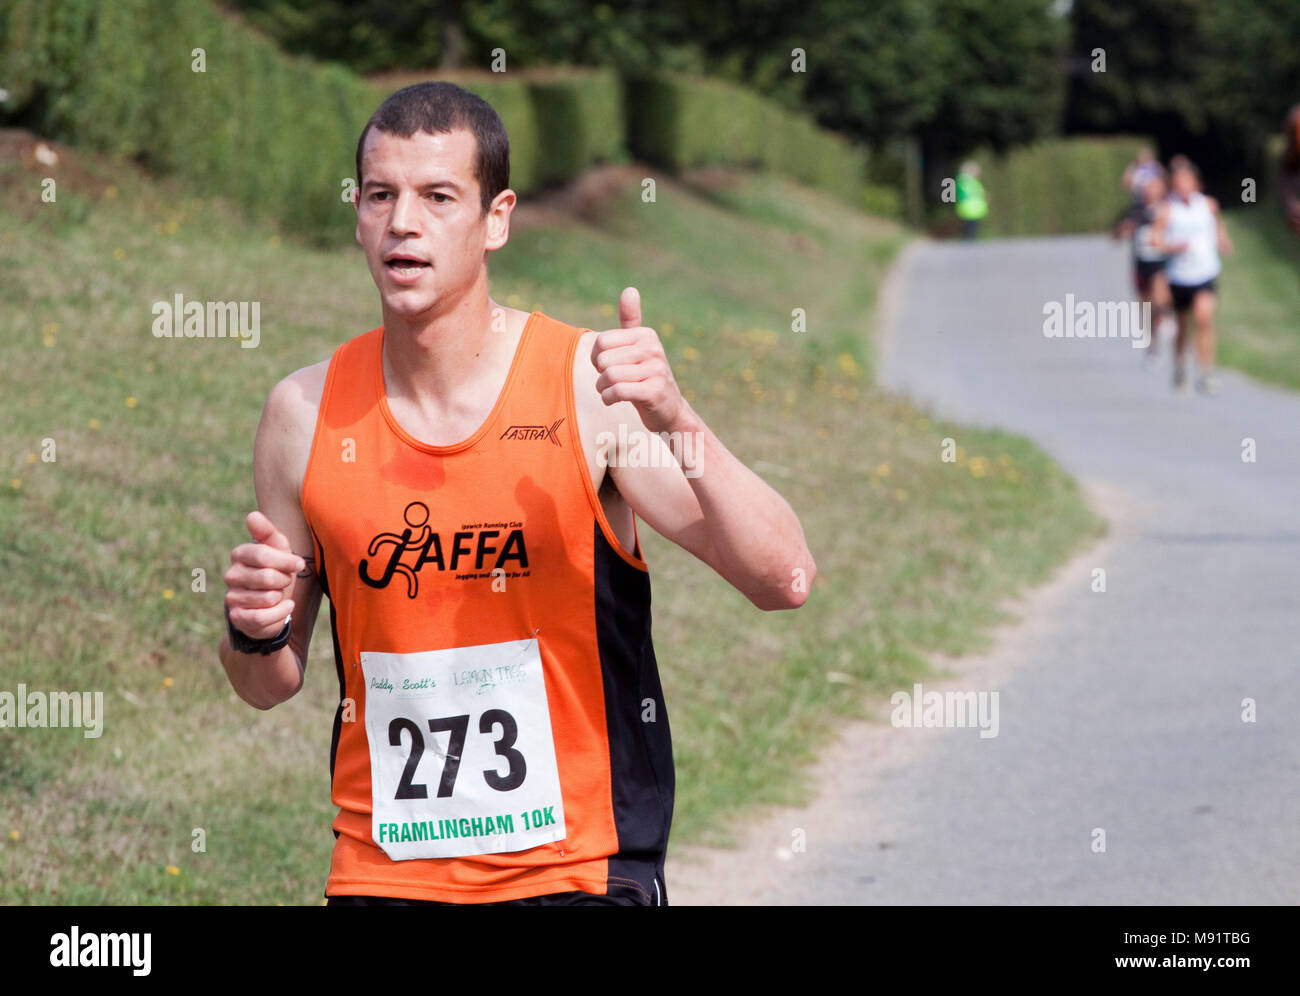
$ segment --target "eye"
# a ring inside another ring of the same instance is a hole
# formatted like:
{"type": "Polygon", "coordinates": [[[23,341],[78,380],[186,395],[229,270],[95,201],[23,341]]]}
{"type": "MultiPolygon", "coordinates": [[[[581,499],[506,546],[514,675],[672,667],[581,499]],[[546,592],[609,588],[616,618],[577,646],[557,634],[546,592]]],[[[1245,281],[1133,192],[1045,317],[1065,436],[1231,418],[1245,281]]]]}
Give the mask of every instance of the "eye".
{"type": "Polygon", "coordinates": [[[381,198],[389,196],[389,191],[374,191],[370,196],[370,200],[375,200],[381,198]]]}
{"type": "Polygon", "coordinates": [[[449,196],[445,194],[435,192],[432,196],[436,199],[436,203],[444,203],[450,200],[449,196]]]}

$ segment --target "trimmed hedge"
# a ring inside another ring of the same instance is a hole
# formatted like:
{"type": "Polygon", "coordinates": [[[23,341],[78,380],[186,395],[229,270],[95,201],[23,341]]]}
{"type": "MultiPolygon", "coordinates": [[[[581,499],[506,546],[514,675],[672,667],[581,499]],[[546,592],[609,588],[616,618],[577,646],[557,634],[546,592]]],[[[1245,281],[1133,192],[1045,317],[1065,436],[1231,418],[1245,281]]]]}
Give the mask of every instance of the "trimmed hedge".
{"type": "MultiPolygon", "coordinates": [[[[981,179],[988,194],[989,212],[983,226],[990,234],[1001,236],[1057,234],[1109,231],[1119,214],[1126,208],[1130,200],[1120,183],[1125,167],[1134,160],[1138,147],[1154,143],[1140,136],[1085,136],[1047,140],[1021,147],[1001,157],[982,152],[972,156],[981,166],[981,179]]],[[[944,205],[952,213],[953,205],[944,205]]]]}
{"type": "Polygon", "coordinates": [[[563,182],[594,162],[620,161],[627,158],[621,81],[615,72],[604,70],[556,75],[552,73],[550,78],[529,82],[529,90],[539,140],[536,144],[535,174],[540,183],[563,182]]]}
{"type": "MultiPolygon", "coordinates": [[[[0,0],[0,86],[11,92],[3,116],[56,139],[134,160],[159,173],[174,174],[210,195],[227,196],[249,213],[316,242],[350,241],[353,226],[340,206],[343,181],[352,177],[355,142],[371,112],[402,82],[368,83],[342,68],[284,55],[272,42],[209,3],[168,0],[0,0]],[[194,49],[203,49],[205,72],[193,71],[194,49]]],[[[483,97],[499,112],[511,139],[511,187],[522,194],[568,179],[595,162],[625,160],[630,153],[673,170],[712,162],[776,170],[858,205],[895,214],[898,194],[884,186],[868,186],[866,150],[741,87],[709,80],[643,76],[624,79],[615,70],[574,68],[497,78],[488,73],[439,73],[483,97]]]]}
{"type": "Polygon", "coordinates": [[[688,79],[657,72],[628,73],[624,78],[628,144],[631,154],[642,160],[676,170],[716,164],[762,168],[780,172],[860,207],[867,192],[868,156],[865,148],[815,125],[810,118],[792,112],[741,87],[723,81],[688,79]]]}
{"type": "Polygon", "coordinates": [[[351,227],[341,205],[342,182],[352,175],[356,137],[383,94],[343,69],[286,57],[273,43],[217,12],[211,5],[150,0],[12,0],[0,8],[1,84],[11,91],[10,107],[25,123],[55,138],[135,160],[158,173],[174,173],[206,193],[230,197],[249,212],[319,242],[345,238],[351,227]],[[205,72],[193,72],[194,49],[203,49],[205,72]]]}

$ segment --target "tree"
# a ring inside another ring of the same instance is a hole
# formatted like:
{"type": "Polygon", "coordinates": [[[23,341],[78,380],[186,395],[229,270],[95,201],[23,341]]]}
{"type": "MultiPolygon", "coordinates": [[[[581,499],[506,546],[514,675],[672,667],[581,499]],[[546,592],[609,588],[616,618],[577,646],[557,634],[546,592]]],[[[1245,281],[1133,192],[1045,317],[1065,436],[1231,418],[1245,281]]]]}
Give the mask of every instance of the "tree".
{"type": "Polygon", "coordinates": [[[1138,7],[1129,0],[1076,0],[1072,15],[1076,61],[1069,88],[1067,128],[1077,131],[1125,131],[1152,134],[1164,155],[1182,151],[1200,164],[1210,182],[1235,187],[1243,174],[1259,169],[1262,140],[1277,129],[1288,106],[1300,99],[1300,6],[1290,0],[1147,0],[1138,7]],[[1105,72],[1092,72],[1085,64],[1092,50],[1105,51],[1105,72]]]}

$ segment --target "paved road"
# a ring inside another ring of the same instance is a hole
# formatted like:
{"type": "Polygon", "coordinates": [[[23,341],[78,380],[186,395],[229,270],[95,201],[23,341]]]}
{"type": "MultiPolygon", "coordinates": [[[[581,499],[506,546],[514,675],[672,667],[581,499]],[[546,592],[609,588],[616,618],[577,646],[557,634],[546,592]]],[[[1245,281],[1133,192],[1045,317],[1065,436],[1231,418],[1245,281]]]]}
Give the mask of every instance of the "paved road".
{"type": "MultiPolygon", "coordinates": [[[[992,672],[1000,675],[1000,733],[981,740],[973,729],[941,730],[903,763],[856,778],[843,765],[810,808],[771,822],[749,853],[717,858],[714,881],[753,883],[748,890],[687,887],[678,902],[848,903],[1295,904],[1300,898],[1300,396],[1259,385],[1228,371],[1219,398],[1174,396],[1167,365],[1149,374],[1127,339],[1047,339],[1042,332],[1045,301],[1124,299],[1128,287],[1124,252],[1103,237],[921,245],[902,264],[893,316],[882,333],[882,383],[948,418],[1004,427],[1031,437],[1106,502],[1113,529],[1097,564],[1076,561],[1016,639],[995,651],[992,672]],[[772,858],[796,817],[807,838],[807,851],[772,858]],[[1106,568],[1107,592],[1090,591],[1090,567],[1106,568]],[[1242,438],[1256,440],[1257,463],[1242,462],[1242,438]],[[1093,853],[1092,830],[1106,829],[1106,853],[1093,853]],[[1256,702],[1257,722],[1242,722],[1242,699],[1256,702]]],[[[889,729],[885,737],[909,737],[914,731],[889,729]]],[[[841,756],[853,757],[852,742],[838,745],[841,756]]]]}

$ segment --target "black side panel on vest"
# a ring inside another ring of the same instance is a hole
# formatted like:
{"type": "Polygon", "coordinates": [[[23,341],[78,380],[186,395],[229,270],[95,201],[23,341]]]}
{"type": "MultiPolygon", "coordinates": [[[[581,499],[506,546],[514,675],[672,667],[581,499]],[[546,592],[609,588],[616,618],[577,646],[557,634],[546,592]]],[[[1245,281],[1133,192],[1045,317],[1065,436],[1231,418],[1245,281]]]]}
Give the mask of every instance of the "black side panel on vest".
{"type": "MultiPolygon", "coordinates": [[[[333,724],[330,754],[330,780],[332,791],[338,743],[341,735],[343,704],[346,694],[346,682],[338,633],[336,611],[330,592],[326,570],[323,547],[312,530],[313,541],[317,549],[318,577],[324,596],[329,600],[330,610],[330,624],[339,690],[339,703],[333,724]]],[[[336,829],[333,836],[338,837],[339,833],[336,829]]]]}
{"type": "Polygon", "coordinates": [[[595,519],[594,582],[597,640],[602,672],[611,767],[611,793],[619,848],[618,859],[610,859],[610,877],[629,874],[628,863],[647,869],[661,868],[671,824],[675,783],[670,730],[651,638],[650,581],[647,573],[630,565],[613,549],[595,519]]]}

